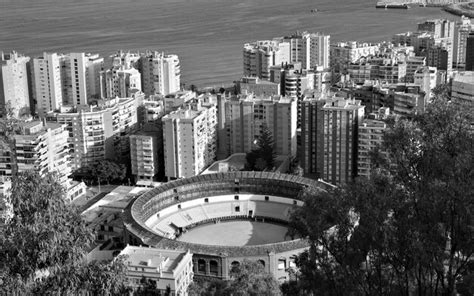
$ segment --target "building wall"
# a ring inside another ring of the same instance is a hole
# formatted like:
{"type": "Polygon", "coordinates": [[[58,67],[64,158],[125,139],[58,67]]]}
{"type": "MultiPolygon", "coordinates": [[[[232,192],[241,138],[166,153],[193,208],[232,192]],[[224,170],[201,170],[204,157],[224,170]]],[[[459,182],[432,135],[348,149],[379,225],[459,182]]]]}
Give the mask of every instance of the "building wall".
{"type": "Polygon", "coordinates": [[[180,62],[177,55],[165,55],[164,53],[154,52],[147,52],[142,54],[139,61],[139,69],[142,76],[142,89],[146,96],[158,94],[168,95],[168,94],[176,92],[180,90],[180,78],[181,74],[180,69],[180,62]]]}
{"type": "Polygon", "coordinates": [[[375,150],[381,148],[383,143],[383,134],[387,127],[386,123],[381,120],[373,120],[367,119],[363,121],[359,127],[358,140],[358,155],[357,172],[358,176],[369,178],[371,170],[371,157],[370,152],[375,150]]]}
{"type": "Polygon", "coordinates": [[[0,53],[0,115],[2,116],[8,111],[4,109],[8,104],[10,109],[11,107],[14,116],[29,115],[30,113],[30,105],[28,83],[27,64],[31,58],[18,55],[15,51],[9,54],[0,53]]]}

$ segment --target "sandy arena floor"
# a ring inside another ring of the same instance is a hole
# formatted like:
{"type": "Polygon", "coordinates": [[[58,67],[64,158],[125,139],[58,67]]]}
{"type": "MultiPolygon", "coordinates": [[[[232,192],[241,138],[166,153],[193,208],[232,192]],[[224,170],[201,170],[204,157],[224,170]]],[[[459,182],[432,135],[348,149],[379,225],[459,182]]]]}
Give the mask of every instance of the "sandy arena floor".
{"type": "Polygon", "coordinates": [[[284,226],[267,223],[244,221],[231,221],[214,224],[207,224],[192,229],[182,235],[177,239],[180,241],[202,244],[228,246],[240,246],[265,244],[279,242],[289,240],[289,238],[285,239],[287,228],[284,226]]]}

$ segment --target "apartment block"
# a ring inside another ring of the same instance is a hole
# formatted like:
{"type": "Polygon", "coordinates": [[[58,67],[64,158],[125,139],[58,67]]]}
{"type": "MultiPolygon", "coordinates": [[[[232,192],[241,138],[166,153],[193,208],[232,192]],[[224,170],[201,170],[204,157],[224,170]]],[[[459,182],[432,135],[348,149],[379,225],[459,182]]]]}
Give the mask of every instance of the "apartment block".
{"type": "Polygon", "coordinates": [[[319,66],[325,69],[329,68],[330,60],[329,61],[330,36],[319,33],[297,32],[289,36],[283,37],[282,40],[290,44],[290,62],[301,62],[303,69],[312,69],[319,66]]]}
{"type": "Polygon", "coordinates": [[[381,108],[380,112],[363,120],[359,126],[358,133],[358,151],[357,174],[362,177],[370,178],[372,166],[371,161],[371,153],[377,150],[383,154],[383,135],[388,126],[384,120],[389,114],[389,108],[381,108]]]}
{"type": "Polygon", "coordinates": [[[30,107],[30,102],[28,84],[27,64],[31,59],[28,57],[22,56],[15,52],[7,54],[0,52],[0,117],[6,115],[6,113],[11,111],[13,116],[18,117],[31,114],[30,107]],[[6,108],[12,109],[8,111],[6,108]]]}
{"type": "Polygon", "coordinates": [[[188,103],[179,109],[168,114],[162,118],[163,128],[164,161],[165,169],[165,176],[169,179],[185,178],[200,174],[204,169],[215,161],[217,150],[217,127],[216,102],[208,101],[198,99],[193,102],[188,103]]]}
{"type": "Polygon", "coordinates": [[[258,41],[251,43],[244,44],[243,53],[243,76],[252,76],[257,77],[263,80],[270,80],[270,67],[273,66],[291,62],[290,55],[290,44],[287,42],[283,42],[279,40],[264,40],[262,41],[258,41]]]}
{"type": "Polygon", "coordinates": [[[359,43],[355,41],[351,41],[349,42],[339,42],[334,44],[330,46],[330,64],[333,69],[336,73],[344,73],[346,70],[349,63],[354,63],[362,57],[365,57],[371,55],[375,55],[379,50],[380,45],[376,44],[363,43],[359,43]]]}
{"type": "MultiPolygon", "coordinates": [[[[276,154],[288,156],[296,156],[296,135],[297,113],[297,103],[295,98],[276,96],[255,96],[250,94],[233,97],[220,98],[223,102],[221,106],[225,104],[225,128],[226,132],[225,139],[219,138],[219,145],[222,151],[228,156],[235,153],[246,153],[251,151],[255,146],[255,140],[259,137],[262,127],[265,126],[271,130],[274,140],[276,154]]],[[[222,112],[220,108],[218,112],[222,112]]]]}
{"type": "Polygon", "coordinates": [[[137,109],[142,103],[144,96],[142,92],[136,92],[132,97],[124,98],[120,98],[104,101],[99,101],[98,105],[62,107],[60,110],[49,115],[48,119],[66,125],[68,133],[68,141],[69,153],[71,157],[71,166],[74,170],[83,167],[91,166],[99,160],[108,159],[127,159],[129,156],[129,135],[137,130],[138,120],[137,109]]]}
{"type": "Polygon", "coordinates": [[[466,43],[466,49],[465,66],[465,70],[468,71],[474,71],[474,32],[472,32],[467,36],[466,43]]]}
{"type": "Polygon", "coordinates": [[[101,72],[100,80],[101,96],[102,99],[109,99],[130,97],[132,93],[137,91],[141,91],[141,74],[137,69],[133,68],[127,68],[122,65],[118,65],[106,70],[101,72]]]}
{"type": "Polygon", "coordinates": [[[180,68],[180,62],[177,55],[170,55],[158,52],[147,51],[139,56],[138,68],[142,77],[142,89],[146,96],[158,94],[167,95],[176,92],[180,90],[180,79],[181,75],[180,68]]]}
{"type": "Polygon", "coordinates": [[[239,93],[252,93],[257,96],[268,95],[280,95],[281,90],[280,83],[277,83],[265,80],[262,80],[257,77],[242,77],[238,84],[239,93]]]}
{"type": "Polygon", "coordinates": [[[383,56],[371,56],[369,57],[362,57],[357,62],[349,64],[347,70],[351,80],[357,84],[362,84],[366,81],[371,80],[377,80],[382,82],[391,83],[405,82],[407,66],[405,62],[395,57],[383,56]]]}
{"type": "Polygon", "coordinates": [[[154,181],[156,175],[160,172],[160,167],[159,154],[159,145],[162,145],[158,138],[162,139],[158,134],[163,132],[157,128],[155,131],[151,130],[146,131],[144,130],[138,132],[130,136],[130,153],[132,174],[134,175],[135,181],[154,181]]]}
{"type": "Polygon", "coordinates": [[[315,99],[303,101],[302,108],[302,163],[304,170],[307,175],[322,179],[333,184],[343,184],[351,180],[357,173],[357,160],[358,150],[357,146],[358,136],[358,127],[364,116],[364,108],[359,100],[336,98],[328,99],[315,99]]]}
{"type": "Polygon", "coordinates": [[[466,60],[467,39],[470,32],[474,31],[474,25],[472,25],[471,20],[467,17],[462,16],[460,22],[456,23],[454,30],[453,47],[453,66],[459,69],[464,69],[466,60]]]}

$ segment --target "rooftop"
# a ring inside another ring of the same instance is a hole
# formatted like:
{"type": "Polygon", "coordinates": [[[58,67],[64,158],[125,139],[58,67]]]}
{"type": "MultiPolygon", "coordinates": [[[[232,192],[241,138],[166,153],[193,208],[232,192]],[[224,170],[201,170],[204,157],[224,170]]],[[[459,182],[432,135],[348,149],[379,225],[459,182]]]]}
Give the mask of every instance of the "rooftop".
{"type": "Polygon", "coordinates": [[[124,255],[128,256],[127,260],[130,266],[135,266],[150,267],[158,269],[162,272],[167,272],[172,273],[188,252],[180,251],[158,249],[156,248],[139,247],[127,245],[122,251],[119,255],[124,255]]]}
{"type": "Polygon", "coordinates": [[[460,82],[474,85],[474,71],[464,71],[457,73],[454,77],[453,83],[454,82],[460,82]]]}

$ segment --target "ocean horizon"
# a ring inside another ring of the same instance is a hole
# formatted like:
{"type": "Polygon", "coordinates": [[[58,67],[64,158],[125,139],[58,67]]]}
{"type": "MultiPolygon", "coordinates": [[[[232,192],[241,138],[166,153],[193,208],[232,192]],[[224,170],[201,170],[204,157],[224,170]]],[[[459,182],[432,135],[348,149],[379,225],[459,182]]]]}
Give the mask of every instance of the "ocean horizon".
{"type": "Polygon", "coordinates": [[[179,55],[182,75],[181,81],[187,85],[194,84],[198,87],[228,85],[242,76],[242,45],[247,42],[287,35],[297,31],[320,32],[331,35],[331,42],[355,40],[370,42],[389,40],[393,34],[416,30],[416,24],[427,19],[439,18],[460,19],[437,8],[423,8],[415,6],[408,10],[396,9],[375,9],[375,1],[353,0],[324,0],[318,1],[300,0],[286,1],[282,0],[240,1],[224,0],[43,0],[0,0],[0,50],[6,52],[13,50],[32,57],[40,56],[44,52],[85,52],[98,53],[106,57],[119,50],[130,51],[156,50],[179,55]],[[312,13],[311,9],[318,9],[318,13],[312,13]]]}

